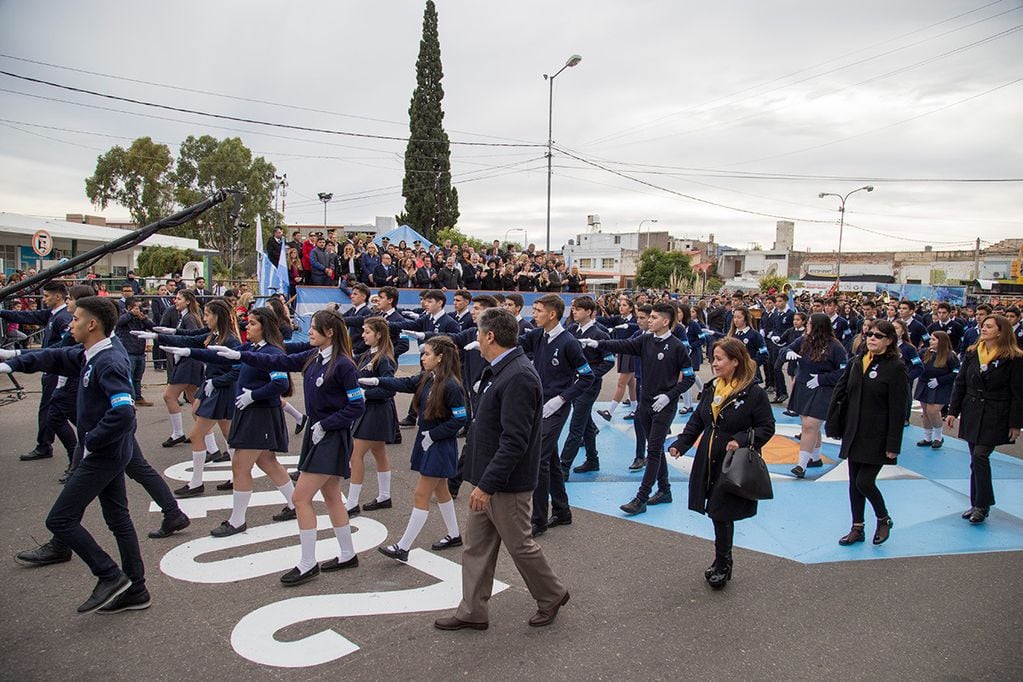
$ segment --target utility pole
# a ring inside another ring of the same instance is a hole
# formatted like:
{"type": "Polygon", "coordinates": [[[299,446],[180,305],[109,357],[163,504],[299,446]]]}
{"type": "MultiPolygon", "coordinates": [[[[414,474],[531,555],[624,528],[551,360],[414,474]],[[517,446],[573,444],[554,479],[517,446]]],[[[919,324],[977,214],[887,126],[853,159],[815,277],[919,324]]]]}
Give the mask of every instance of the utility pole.
{"type": "Polygon", "coordinates": [[[980,238],[978,237],[975,242],[974,257],[974,262],[973,279],[979,279],[979,270],[980,248],[980,238]]]}

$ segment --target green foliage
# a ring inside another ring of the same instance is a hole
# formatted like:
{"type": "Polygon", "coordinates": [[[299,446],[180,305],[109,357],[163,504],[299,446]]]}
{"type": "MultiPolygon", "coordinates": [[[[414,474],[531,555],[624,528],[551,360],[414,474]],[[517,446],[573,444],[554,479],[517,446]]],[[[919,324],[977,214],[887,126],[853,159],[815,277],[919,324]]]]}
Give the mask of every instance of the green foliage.
{"type": "Polygon", "coordinates": [[[87,197],[103,210],[112,202],[128,209],[132,220],[142,227],[170,213],[173,206],[173,183],[171,177],[171,166],[173,162],[170,150],[166,145],[155,143],[150,137],[142,137],[135,140],[127,150],[117,145],[98,158],[94,174],[85,180],[87,197]]]}
{"type": "Polygon", "coordinates": [[[716,278],[708,279],[706,287],[706,293],[715,293],[719,292],[723,288],[724,284],[723,280],[716,278]]]}
{"type": "Polygon", "coordinates": [[[450,239],[453,244],[468,245],[473,247],[478,251],[485,249],[491,244],[477,238],[465,235],[456,228],[450,227],[438,231],[433,241],[438,244],[442,244],[446,239],[450,239]]]}
{"type": "Polygon", "coordinates": [[[148,246],[139,254],[136,271],[141,277],[160,277],[177,272],[181,272],[186,262],[198,260],[198,256],[192,251],[173,247],[161,246],[148,246]]]}
{"type": "Polygon", "coordinates": [[[417,84],[412,96],[409,112],[410,137],[405,154],[405,174],[401,191],[405,199],[405,210],[398,218],[400,224],[408,224],[432,241],[437,242],[437,235],[443,227],[455,227],[459,216],[457,190],[451,186],[449,139],[443,127],[443,111],[441,106],[444,94],[441,82],[443,75],[437,24],[437,13],[433,0],[427,0],[423,21],[422,37],[416,67],[417,84]]]}
{"type": "Polygon", "coordinates": [[[788,282],[788,278],[778,275],[767,275],[759,279],[760,291],[767,292],[773,289],[777,292],[781,292],[783,288],[788,282]]]}
{"type": "Polygon", "coordinates": [[[673,281],[678,282],[687,280],[692,275],[690,255],[676,251],[666,251],[656,248],[649,248],[642,252],[637,267],[636,286],[646,288],[668,288],[673,281]]]}

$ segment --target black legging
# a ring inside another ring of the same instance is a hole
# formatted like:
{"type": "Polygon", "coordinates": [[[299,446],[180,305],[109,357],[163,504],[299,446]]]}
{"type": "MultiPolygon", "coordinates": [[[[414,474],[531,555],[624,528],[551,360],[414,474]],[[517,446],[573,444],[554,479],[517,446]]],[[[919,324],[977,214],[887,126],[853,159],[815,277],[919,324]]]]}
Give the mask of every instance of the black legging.
{"type": "Polygon", "coordinates": [[[849,490],[853,524],[864,524],[865,501],[869,500],[878,519],[886,518],[888,514],[884,499],[876,484],[876,479],[883,465],[861,463],[848,460],[849,490]]]}
{"type": "Polygon", "coordinates": [[[990,461],[990,456],[994,448],[992,446],[980,445],[968,443],[969,450],[971,455],[971,471],[970,488],[971,506],[983,509],[987,509],[995,504],[990,461]]]}
{"type": "Polygon", "coordinates": [[[732,557],[731,553],[733,544],[734,532],[734,521],[729,521],[713,520],[713,525],[715,533],[715,564],[719,567],[723,567],[732,565],[732,557]]]}

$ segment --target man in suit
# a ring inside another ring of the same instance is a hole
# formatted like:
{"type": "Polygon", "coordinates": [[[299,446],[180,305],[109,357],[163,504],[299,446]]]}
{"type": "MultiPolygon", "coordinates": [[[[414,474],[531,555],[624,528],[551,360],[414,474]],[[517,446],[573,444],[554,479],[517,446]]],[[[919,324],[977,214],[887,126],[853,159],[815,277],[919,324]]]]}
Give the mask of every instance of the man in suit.
{"type": "Polygon", "coordinates": [[[374,285],[379,287],[388,286],[398,286],[398,268],[393,265],[391,255],[386,252],[381,256],[380,263],[375,269],[373,275],[373,279],[374,285]]]}
{"type": "Polygon", "coordinates": [[[326,286],[331,285],[330,274],[327,272],[334,266],[334,260],[326,250],[326,240],[321,237],[316,240],[316,246],[310,253],[310,257],[311,277],[310,281],[313,286],[326,286]]]}
{"type": "Polygon", "coordinates": [[[273,231],[272,235],[268,240],[265,247],[265,251],[270,262],[276,266],[279,262],[282,249],[284,245],[283,238],[283,231],[280,227],[276,227],[273,231]]]}
{"type": "Polygon", "coordinates": [[[415,277],[415,286],[418,288],[429,289],[438,286],[438,274],[433,265],[432,258],[425,258],[421,267],[416,270],[415,277]]]}
{"type": "Polygon", "coordinates": [[[457,266],[454,255],[450,255],[446,257],[445,265],[438,271],[438,286],[443,290],[456,290],[462,287],[463,276],[461,268],[457,266]]]}
{"type": "Polygon", "coordinates": [[[517,344],[518,324],[507,310],[492,307],[478,317],[479,352],[491,366],[485,368],[481,380],[481,398],[466,443],[464,478],[474,486],[469,499],[470,512],[462,535],[465,543],[462,555],[463,598],[454,615],[435,620],[435,627],[442,630],[487,629],[489,625],[489,604],[500,543],[504,543],[538,607],[529,624],[535,627],[550,625],[569,598],[569,591],[554,573],[542,551],[530,534],[530,507],[539,469],[543,392],[538,375],[517,344]]]}
{"type": "Polygon", "coordinates": [[[195,279],[195,284],[194,293],[201,309],[204,309],[205,304],[212,294],[206,287],[206,282],[204,277],[200,276],[195,279]]]}

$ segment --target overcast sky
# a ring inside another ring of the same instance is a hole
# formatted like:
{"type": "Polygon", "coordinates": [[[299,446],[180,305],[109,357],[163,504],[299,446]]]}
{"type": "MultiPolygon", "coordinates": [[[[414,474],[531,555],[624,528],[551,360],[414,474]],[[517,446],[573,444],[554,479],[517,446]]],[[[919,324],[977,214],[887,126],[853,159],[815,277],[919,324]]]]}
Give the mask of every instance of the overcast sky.
{"type": "MultiPolygon", "coordinates": [[[[645,218],[678,236],[707,237],[742,248],[755,241],[770,249],[776,216],[796,219],[796,248],[834,250],[838,240],[836,199],[818,199],[818,192],[845,193],[870,181],[877,190],[850,198],[843,250],[918,248],[1023,236],[1023,183],[891,182],[895,179],[1023,178],[1023,4],[1020,0],[869,0],[845,4],[805,0],[688,2],[656,0],[622,2],[438,0],[446,128],[453,141],[544,145],[547,138],[548,86],[541,75],[558,70],[573,52],[584,59],[554,81],[554,143],[578,158],[620,171],[625,178],[555,151],[552,208],[552,247],[586,230],[586,215],[600,214],[604,231],[631,231],[645,218]],[[780,174],[814,177],[778,180],[780,174]]],[[[406,136],[424,3],[402,0],[382,2],[144,1],[0,0],[0,69],[68,85],[164,104],[288,124],[386,136],[406,136]],[[14,60],[11,56],[115,76],[111,78],[14,60]],[[182,87],[230,96],[185,92],[182,87]]],[[[291,224],[322,221],[317,191],[333,191],[329,222],[363,223],[402,211],[403,143],[260,127],[117,102],[0,76],[0,210],[46,216],[96,211],[83,192],[98,153],[146,134],[176,150],[186,135],[240,136],[251,149],[269,159],[290,181],[286,218],[291,224]],[[118,110],[111,111],[13,94],[10,90],[118,110]]],[[[460,230],[484,238],[503,238],[511,228],[527,229],[529,240],[544,246],[547,174],[543,148],[452,145],[452,170],[460,193],[460,230]]],[[[127,209],[111,205],[103,215],[126,220],[127,209]]]]}

